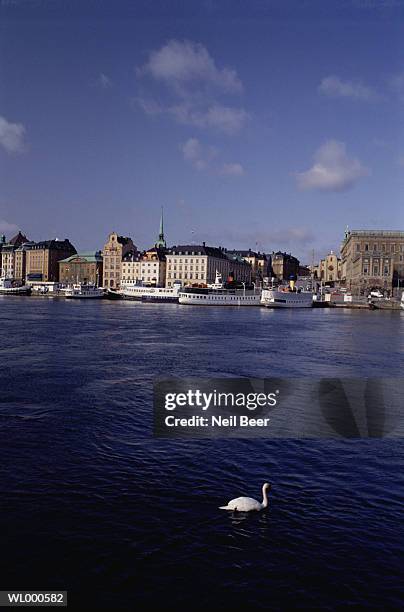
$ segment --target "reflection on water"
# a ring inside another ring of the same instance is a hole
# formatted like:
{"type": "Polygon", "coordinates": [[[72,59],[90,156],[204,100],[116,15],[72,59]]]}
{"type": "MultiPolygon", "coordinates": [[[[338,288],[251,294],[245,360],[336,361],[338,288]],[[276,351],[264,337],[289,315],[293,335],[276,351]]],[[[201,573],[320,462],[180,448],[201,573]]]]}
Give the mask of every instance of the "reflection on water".
{"type": "Polygon", "coordinates": [[[213,603],[225,609],[247,605],[262,609],[283,609],[289,607],[322,607],[355,605],[382,608],[401,607],[403,449],[400,440],[153,440],[151,416],[152,383],[157,376],[181,376],[396,377],[404,370],[403,313],[337,311],[273,311],[256,308],[194,308],[185,306],[103,302],[91,303],[0,297],[0,474],[2,506],[0,520],[4,560],[3,579],[7,589],[68,588],[70,609],[142,609],[146,606],[204,609],[213,603]],[[272,482],[269,509],[249,516],[217,510],[227,501],[242,494],[258,498],[264,481],[272,482]]]}

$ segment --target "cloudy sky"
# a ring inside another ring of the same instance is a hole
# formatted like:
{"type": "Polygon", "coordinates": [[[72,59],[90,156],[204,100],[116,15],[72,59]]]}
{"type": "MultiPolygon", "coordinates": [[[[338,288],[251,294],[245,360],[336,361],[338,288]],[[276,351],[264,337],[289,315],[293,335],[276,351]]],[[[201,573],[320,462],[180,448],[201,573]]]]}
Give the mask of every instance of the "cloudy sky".
{"type": "Polygon", "coordinates": [[[313,247],[317,257],[330,249],[338,249],[345,227],[404,229],[404,3],[399,0],[371,2],[365,0],[313,1],[263,1],[147,2],[28,1],[10,0],[0,3],[0,231],[8,235],[21,228],[31,240],[69,237],[79,250],[100,248],[111,229],[132,237],[141,248],[153,245],[158,229],[160,209],[164,205],[167,241],[171,244],[205,241],[210,244],[270,251],[283,248],[310,262],[313,247]]]}

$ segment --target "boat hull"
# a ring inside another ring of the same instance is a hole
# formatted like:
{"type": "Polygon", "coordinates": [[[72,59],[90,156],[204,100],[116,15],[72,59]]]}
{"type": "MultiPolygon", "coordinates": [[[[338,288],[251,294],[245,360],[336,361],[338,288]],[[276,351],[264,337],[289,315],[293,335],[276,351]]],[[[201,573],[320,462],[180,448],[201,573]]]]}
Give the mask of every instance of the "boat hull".
{"type": "Polygon", "coordinates": [[[259,293],[251,294],[235,294],[213,293],[203,292],[199,293],[195,292],[181,292],[179,296],[179,303],[182,304],[206,306],[260,306],[260,301],[261,297],[259,293]]]}
{"type": "Polygon", "coordinates": [[[300,292],[292,292],[272,290],[268,290],[264,289],[262,293],[261,304],[270,308],[313,308],[313,300],[312,293],[300,292]]]}
{"type": "Polygon", "coordinates": [[[19,295],[26,296],[31,294],[31,288],[29,287],[16,287],[12,288],[0,288],[0,295],[19,295]]]}

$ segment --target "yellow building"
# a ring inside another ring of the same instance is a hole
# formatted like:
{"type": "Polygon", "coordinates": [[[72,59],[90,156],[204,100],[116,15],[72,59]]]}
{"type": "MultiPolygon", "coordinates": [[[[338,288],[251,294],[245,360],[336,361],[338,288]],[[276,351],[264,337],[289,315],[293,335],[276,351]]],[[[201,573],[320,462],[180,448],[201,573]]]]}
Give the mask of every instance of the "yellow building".
{"type": "Polygon", "coordinates": [[[104,288],[116,289],[120,288],[122,273],[122,261],[126,254],[137,250],[131,238],[127,237],[119,236],[116,232],[112,232],[109,236],[102,253],[103,257],[103,284],[104,288]]]}

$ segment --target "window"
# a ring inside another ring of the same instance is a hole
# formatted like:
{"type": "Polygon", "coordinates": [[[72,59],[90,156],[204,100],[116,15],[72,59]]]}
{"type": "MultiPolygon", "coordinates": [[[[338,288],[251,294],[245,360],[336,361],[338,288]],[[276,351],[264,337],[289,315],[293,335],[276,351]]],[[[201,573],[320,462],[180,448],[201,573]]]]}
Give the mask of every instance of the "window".
{"type": "Polygon", "coordinates": [[[365,251],[369,251],[369,244],[365,244],[365,251]]]}

